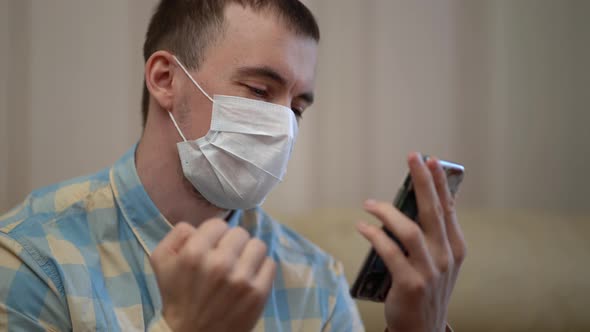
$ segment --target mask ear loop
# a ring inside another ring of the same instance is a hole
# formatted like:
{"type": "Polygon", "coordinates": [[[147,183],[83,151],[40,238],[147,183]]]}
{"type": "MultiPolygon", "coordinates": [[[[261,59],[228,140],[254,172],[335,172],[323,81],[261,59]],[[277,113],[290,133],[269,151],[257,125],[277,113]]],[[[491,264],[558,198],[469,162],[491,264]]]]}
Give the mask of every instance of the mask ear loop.
{"type": "Polygon", "coordinates": [[[205,92],[188,71],[184,66],[177,58],[176,56],[173,56],[174,59],[183,71],[187,76],[200,91],[213,103],[213,99],[205,92]]]}
{"type": "MultiPolygon", "coordinates": [[[[213,103],[213,99],[205,92],[188,71],[185,67],[178,59],[174,54],[173,57],[175,61],[179,66],[182,70],[192,82],[203,94],[205,96],[213,103]]],[[[186,142],[187,140],[180,129],[172,113],[173,112],[168,112],[169,115],[172,121],[178,132],[184,141],[186,142]]]]}
{"type": "Polygon", "coordinates": [[[180,129],[176,121],[175,120],[174,115],[173,117],[172,112],[169,111],[168,113],[172,121],[178,132],[182,138],[185,143],[187,140],[180,129]]]}

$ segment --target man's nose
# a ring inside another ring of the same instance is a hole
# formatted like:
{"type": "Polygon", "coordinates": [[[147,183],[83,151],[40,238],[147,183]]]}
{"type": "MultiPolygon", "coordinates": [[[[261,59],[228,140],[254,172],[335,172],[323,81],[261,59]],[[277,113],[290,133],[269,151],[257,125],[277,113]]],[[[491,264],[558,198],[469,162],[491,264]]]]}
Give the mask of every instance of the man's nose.
{"type": "Polygon", "coordinates": [[[287,107],[287,108],[291,108],[292,103],[292,99],[291,96],[287,95],[282,95],[284,96],[280,96],[274,101],[272,101],[276,104],[287,107]]]}

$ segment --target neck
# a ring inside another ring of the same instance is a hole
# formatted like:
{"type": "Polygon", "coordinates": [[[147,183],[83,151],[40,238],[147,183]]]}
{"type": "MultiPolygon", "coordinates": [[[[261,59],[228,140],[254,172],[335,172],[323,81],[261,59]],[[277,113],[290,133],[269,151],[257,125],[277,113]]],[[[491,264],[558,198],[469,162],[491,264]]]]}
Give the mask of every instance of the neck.
{"type": "MultiPolygon", "coordinates": [[[[175,128],[169,119],[153,119],[148,119],[144,133],[138,145],[135,156],[137,173],[147,193],[164,217],[173,225],[182,221],[188,222],[196,227],[209,218],[223,216],[225,210],[215,207],[200,195],[188,180],[184,177],[176,145],[178,139],[175,128]]],[[[161,117],[165,112],[150,112],[150,117],[161,117]]]]}

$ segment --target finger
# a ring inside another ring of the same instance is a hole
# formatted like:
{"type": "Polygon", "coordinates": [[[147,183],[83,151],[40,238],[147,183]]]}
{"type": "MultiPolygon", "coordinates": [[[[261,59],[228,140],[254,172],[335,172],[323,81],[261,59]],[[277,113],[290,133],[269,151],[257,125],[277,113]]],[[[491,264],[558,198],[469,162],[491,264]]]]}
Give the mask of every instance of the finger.
{"type": "Polygon", "coordinates": [[[439,162],[437,158],[430,158],[427,163],[427,165],[433,177],[433,179],[442,209],[445,218],[445,222],[449,222],[454,216],[455,209],[454,208],[454,200],[449,189],[446,174],[439,162]]]}
{"type": "Polygon", "coordinates": [[[447,241],[445,232],[442,209],[433,181],[432,176],[429,170],[425,165],[420,155],[416,153],[412,153],[408,158],[408,162],[416,196],[418,208],[418,217],[425,234],[434,238],[440,245],[447,241]]]}
{"type": "MultiPolygon", "coordinates": [[[[252,280],[251,285],[246,296],[241,296],[237,298],[235,295],[228,295],[240,300],[235,302],[227,313],[225,319],[231,319],[234,317],[244,317],[244,313],[261,312],[263,309],[266,303],[272,288],[276,273],[276,264],[272,258],[268,257],[262,261],[263,262],[260,269],[254,279],[248,279],[252,280]]],[[[214,297],[218,297],[216,293],[214,297]]]]}
{"type": "Polygon", "coordinates": [[[383,261],[392,275],[400,273],[407,274],[414,270],[407,258],[405,256],[400,247],[393,242],[385,233],[383,230],[378,227],[361,222],[362,223],[357,224],[357,229],[371,244],[383,261]]]}
{"type": "Polygon", "coordinates": [[[197,230],[198,236],[197,240],[203,241],[206,245],[206,247],[211,248],[216,247],[218,243],[224,235],[229,229],[226,221],[222,219],[216,218],[205,221],[197,230]]]}
{"type": "MultiPolygon", "coordinates": [[[[408,252],[410,259],[418,263],[424,263],[429,262],[423,234],[419,226],[398,210],[389,203],[385,202],[380,202],[369,200],[364,203],[366,211],[378,218],[390,232],[394,234],[408,252]]],[[[397,248],[397,245],[388,237],[389,242],[393,243],[397,248]]]]}
{"type": "Polygon", "coordinates": [[[457,219],[455,205],[455,199],[452,195],[449,188],[446,174],[438,159],[434,158],[427,163],[433,175],[436,188],[439,196],[445,219],[445,226],[448,239],[455,261],[460,263],[464,258],[466,250],[464,236],[457,219]]]}
{"type": "Polygon", "coordinates": [[[183,247],[180,249],[180,253],[183,257],[185,263],[190,265],[198,263],[202,258],[205,253],[215,247],[218,242],[229,229],[226,222],[220,219],[213,219],[206,221],[197,228],[186,241],[183,247]]]}
{"type": "Polygon", "coordinates": [[[276,264],[274,260],[270,257],[266,257],[258,273],[254,282],[255,287],[259,290],[259,296],[265,299],[267,298],[273,283],[276,273],[276,264]]]}
{"type": "Polygon", "coordinates": [[[217,245],[217,249],[229,253],[236,258],[240,256],[243,250],[250,238],[249,233],[243,228],[238,226],[233,228],[226,232],[217,245]]]}
{"type": "Polygon", "coordinates": [[[236,271],[239,271],[244,277],[248,278],[257,274],[265,260],[267,252],[267,248],[266,244],[259,239],[255,238],[248,241],[236,265],[236,271]]]}
{"type": "Polygon", "coordinates": [[[194,227],[185,222],[180,222],[170,231],[158,245],[151,255],[153,259],[165,258],[176,255],[188,239],[195,231],[194,227]]]}

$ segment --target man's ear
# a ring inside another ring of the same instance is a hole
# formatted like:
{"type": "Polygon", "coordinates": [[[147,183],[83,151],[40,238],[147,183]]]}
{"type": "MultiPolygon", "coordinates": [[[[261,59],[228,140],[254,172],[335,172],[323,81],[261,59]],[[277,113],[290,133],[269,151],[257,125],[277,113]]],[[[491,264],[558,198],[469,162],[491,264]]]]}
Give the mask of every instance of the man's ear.
{"type": "Polygon", "coordinates": [[[172,110],[174,95],[173,86],[173,76],[175,65],[172,54],[165,51],[157,51],[150,56],[145,65],[145,80],[146,86],[151,96],[158,105],[164,110],[172,110]]]}

